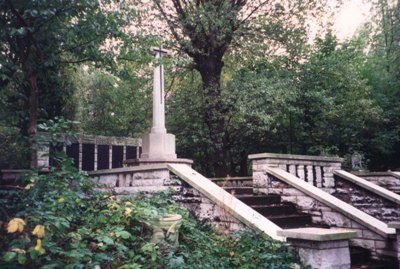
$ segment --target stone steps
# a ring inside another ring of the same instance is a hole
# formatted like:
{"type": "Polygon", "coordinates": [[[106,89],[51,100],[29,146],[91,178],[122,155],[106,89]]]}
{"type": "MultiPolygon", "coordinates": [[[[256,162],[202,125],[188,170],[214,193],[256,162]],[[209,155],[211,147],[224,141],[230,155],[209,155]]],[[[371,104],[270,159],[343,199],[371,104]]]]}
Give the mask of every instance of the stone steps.
{"type": "MultiPolygon", "coordinates": [[[[225,187],[224,189],[235,196],[240,200],[279,226],[284,229],[315,227],[315,226],[312,222],[311,216],[297,211],[295,204],[281,201],[281,196],[274,194],[267,195],[253,194],[253,188],[249,187],[225,187]]],[[[397,268],[395,265],[371,259],[369,250],[358,247],[350,247],[351,265],[352,263],[351,269],[388,269],[397,268]]]]}
{"type": "Polygon", "coordinates": [[[282,203],[280,195],[258,195],[253,193],[253,188],[249,187],[225,187],[224,189],[234,195],[240,200],[245,203],[264,216],[273,222],[277,225],[283,228],[292,228],[309,227],[313,226],[311,216],[306,214],[297,212],[297,209],[295,205],[291,203],[282,203]]]}
{"type": "Polygon", "coordinates": [[[244,194],[240,195],[235,195],[237,198],[246,204],[249,205],[257,206],[258,205],[265,205],[280,204],[281,202],[281,197],[278,195],[263,195],[247,194],[244,194]]]}

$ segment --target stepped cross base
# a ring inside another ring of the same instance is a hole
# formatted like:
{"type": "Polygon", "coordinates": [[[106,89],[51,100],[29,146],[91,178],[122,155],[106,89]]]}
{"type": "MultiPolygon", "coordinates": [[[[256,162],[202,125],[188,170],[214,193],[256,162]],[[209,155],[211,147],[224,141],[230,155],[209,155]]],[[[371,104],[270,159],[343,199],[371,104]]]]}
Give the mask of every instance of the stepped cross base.
{"type": "Polygon", "coordinates": [[[147,133],[142,138],[142,152],[139,159],[129,159],[125,161],[125,165],[130,166],[137,166],[157,164],[175,163],[188,164],[190,167],[193,161],[188,159],[183,159],[177,158],[175,151],[175,137],[173,134],[163,133],[147,133]]]}
{"type": "Polygon", "coordinates": [[[175,151],[175,137],[173,134],[163,133],[149,133],[142,136],[142,150],[141,159],[172,159],[177,158],[175,151]]]}

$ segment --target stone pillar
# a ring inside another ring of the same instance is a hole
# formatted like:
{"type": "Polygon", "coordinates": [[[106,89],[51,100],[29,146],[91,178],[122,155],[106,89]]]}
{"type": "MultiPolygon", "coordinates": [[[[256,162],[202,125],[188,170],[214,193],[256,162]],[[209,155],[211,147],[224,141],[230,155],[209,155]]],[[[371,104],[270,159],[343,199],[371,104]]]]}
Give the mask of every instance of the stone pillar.
{"type": "Polygon", "coordinates": [[[50,153],[50,147],[48,143],[41,143],[39,144],[38,145],[38,149],[36,153],[37,155],[37,167],[39,167],[43,170],[45,171],[49,169],[50,161],[49,163],[50,153]]]}
{"type": "Polygon", "coordinates": [[[325,229],[317,228],[300,228],[298,229],[294,229],[282,230],[277,232],[279,236],[283,236],[287,238],[287,242],[297,251],[300,259],[304,265],[309,266],[314,269],[350,269],[351,264],[350,260],[349,243],[349,239],[356,237],[356,231],[346,230],[325,229]]]}
{"type": "MultiPolygon", "coordinates": [[[[389,228],[393,228],[396,229],[396,236],[397,252],[397,259],[400,265],[400,222],[390,222],[388,225],[389,228]]],[[[400,269],[400,266],[399,267],[400,269]]]]}
{"type": "Polygon", "coordinates": [[[297,168],[297,174],[300,179],[305,180],[305,166],[303,165],[298,165],[297,168]]]}
{"type": "Polygon", "coordinates": [[[307,181],[310,185],[314,185],[314,178],[313,167],[312,165],[308,165],[306,166],[307,174],[307,181]]]}

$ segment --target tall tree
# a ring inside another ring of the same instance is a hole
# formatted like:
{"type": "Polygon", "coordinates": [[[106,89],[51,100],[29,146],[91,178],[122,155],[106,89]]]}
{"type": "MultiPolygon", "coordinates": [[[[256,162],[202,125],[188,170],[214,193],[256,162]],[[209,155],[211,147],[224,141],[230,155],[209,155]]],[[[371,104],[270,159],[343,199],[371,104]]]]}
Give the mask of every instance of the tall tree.
{"type": "Polygon", "coordinates": [[[168,26],[169,30],[176,42],[179,49],[187,54],[193,61],[193,68],[200,73],[202,84],[202,92],[205,105],[202,116],[208,129],[208,135],[212,143],[212,160],[216,176],[224,176],[230,173],[228,164],[229,156],[229,136],[225,114],[231,109],[226,106],[222,99],[221,77],[224,65],[224,56],[229,52],[243,55],[248,50],[257,55],[269,54],[273,51],[279,50],[283,54],[295,54],[304,42],[293,42],[305,40],[305,20],[322,9],[324,1],[267,1],[225,0],[187,1],[179,0],[165,1],[155,0],[154,2],[168,26]]]}
{"type": "MultiPolygon", "coordinates": [[[[67,64],[85,61],[95,61],[99,54],[99,48],[106,38],[111,38],[121,33],[120,28],[122,21],[119,17],[117,10],[111,8],[109,1],[83,0],[61,0],[57,1],[47,0],[38,1],[24,0],[15,1],[9,0],[0,0],[0,60],[0,66],[2,91],[8,84],[13,83],[20,92],[27,91],[26,95],[29,100],[29,123],[28,130],[30,145],[34,145],[34,137],[38,120],[41,94],[50,88],[58,89],[57,80],[61,75],[60,70],[67,64]]],[[[32,150],[31,167],[35,167],[37,158],[35,150],[32,150]]]]}

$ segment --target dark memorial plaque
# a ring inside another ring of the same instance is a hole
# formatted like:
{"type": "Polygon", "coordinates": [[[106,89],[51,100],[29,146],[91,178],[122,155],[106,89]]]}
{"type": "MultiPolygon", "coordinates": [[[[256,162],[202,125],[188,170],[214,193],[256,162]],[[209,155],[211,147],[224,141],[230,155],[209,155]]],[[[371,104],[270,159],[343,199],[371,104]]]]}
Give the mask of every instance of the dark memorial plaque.
{"type": "Polygon", "coordinates": [[[107,145],[98,145],[97,158],[97,170],[105,169],[109,169],[109,146],[107,145]]]}

